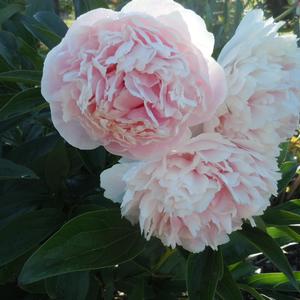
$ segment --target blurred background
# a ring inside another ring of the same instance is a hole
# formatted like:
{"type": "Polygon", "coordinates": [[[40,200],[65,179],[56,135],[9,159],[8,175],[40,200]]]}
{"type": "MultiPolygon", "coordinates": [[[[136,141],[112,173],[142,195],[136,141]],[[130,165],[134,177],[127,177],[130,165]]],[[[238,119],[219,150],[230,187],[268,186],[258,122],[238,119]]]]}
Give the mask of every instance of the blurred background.
{"type": "MultiPolygon", "coordinates": [[[[217,48],[222,47],[225,42],[231,37],[245,10],[250,10],[256,8],[262,8],[265,12],[267,16],[271,16],[287,22],[286,26],[284,28],[285,31],[294,31],[299,37],[299,20],[295,12],[294,7],[300,4],[299,0],[178,0],[177,2],[181,3],[187,8],[192,9],[204,18],[209,29],[211,31],[215,33],[217,42],[217,48]]],[[[66,20],[67,24],[71,24],[75,17],[75,10],[72,0],[54,0],[56,13],[59,13],[62,18],[66,20]]],[[[112,8],[118,10],[129,1],[127,0],[103,0],[97,2],[101,2],[112,8]]]]}

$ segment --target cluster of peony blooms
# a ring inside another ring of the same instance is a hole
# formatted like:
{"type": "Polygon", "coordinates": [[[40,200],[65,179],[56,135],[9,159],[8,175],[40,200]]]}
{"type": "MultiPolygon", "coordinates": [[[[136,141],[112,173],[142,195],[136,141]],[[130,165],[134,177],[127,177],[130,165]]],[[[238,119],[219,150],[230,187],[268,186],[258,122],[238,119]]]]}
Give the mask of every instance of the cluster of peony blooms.
{"type": "Polygon", "coordinates": [[[250,220],[254,225],[253,216],[261,215],[268,205],[270,196],[276,193],[276,187],[279,177],[276,158],[279,152],[279,144],[297,128],[300,108],[300,53],[295,35],[279,35],[278,30],[283,23],[274,23],[273,19],[264,20],[262,10],[255,10],[248,13],[242,21],[233,37],[222,50],[217,62],[212,57],[215,36],[208,32],[202,17],[171,0],[132,0],[119,12],[106,9],[97,9],[80,16],[70,28],[62,42],[49,53],[45,62],[41,92],[50,105],[53,123],[61,135],[73,146],[82,149],[93,149],[101,145],[114,154],[122,156],[120,162],[101,174],[101,186],[105,191],[105,196],[115,202],[120,203],[122,215],[134,224],[138,223],[145,238],[157,237],[167,246],[175,247],[179,245],[192,252],[202,251],[207,245],[213,248],[228,241],[228,234],[240,228],[244,220],[250,220]]]}

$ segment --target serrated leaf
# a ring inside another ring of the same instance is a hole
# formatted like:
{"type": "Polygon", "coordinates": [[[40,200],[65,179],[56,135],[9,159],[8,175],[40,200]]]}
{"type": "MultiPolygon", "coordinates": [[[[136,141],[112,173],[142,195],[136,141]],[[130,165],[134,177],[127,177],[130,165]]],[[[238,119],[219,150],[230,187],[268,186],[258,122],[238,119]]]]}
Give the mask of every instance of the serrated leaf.
{"type": "Polygon", "coordinates": [[[30,212],[16,218],[0,229],[0,266],[7,264],[36,246],[57,228],[62,221],[62,215],[55,209],[44,209],[39,211],[30,212]]]}
{"type": "Polygon", "coordinates": [[[33,254],[25,264],[18,280],[23,284],[28,284],[47,278],[54,276],[71,272],[91,270],[113,266],[131,260],[143,251],[144,247],[144,239],[142,238],[138,229],[131,226],[130,223],[120,217],[119,209],[113,210],[105,210],[107,209],[85,213],[69,221],[33,254]]]}
{"type": "Polygon", "coordinates": [[[11,161],[4,159],[0,159],[0,180],[17,179],[38,179],[38,178],[34,173],[34,172],[27,168],[23,166],[19,165],[16,164],[11,161]]]}
{"type": "Polygon", "coordinates": [[[247,224],[244,224],[243,229],[240,233],[246,237],[246,238],[269,258],[279,270],[286,274],[286,275],[297,290],[300,290],[299,285],[294,276],[293,272],[289,263],[278,244],[272,239],[269,235],[257,228],[254,228],[247,224]]]}
{"type": "Polygon", "coordinates": [[[222,277],[223,273],[223,262],[222,255],[220,251],[214,251],[210,248],[206,248],[202,253],[196,254],[191,254],[188,259],[187,264],[187,276],[186,280],[187,284],[187,288],[190,300],[194,300],[198,299],[205,300],[213,300],[215,295],[218,282],[222,277]]]}

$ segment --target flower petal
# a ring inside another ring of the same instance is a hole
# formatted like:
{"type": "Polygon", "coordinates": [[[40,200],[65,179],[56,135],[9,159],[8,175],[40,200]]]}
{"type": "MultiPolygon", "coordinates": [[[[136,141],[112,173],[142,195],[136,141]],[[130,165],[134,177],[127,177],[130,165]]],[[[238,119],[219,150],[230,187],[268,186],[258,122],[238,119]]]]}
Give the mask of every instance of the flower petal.
{"type": "Polygon", "coordinates": [[[152,16],[159,19],[163,23],[168,26],[175,28],[180,31],[184,37],[187,35],[189,36],[193,44],[209,57],[212,54],[214,45],[214,37],[212,33],[208,32],[204,21],[201,17],[191,10],[185,8],[179,4],[171,0],[133,0],[123,7],[121,12],[128,13],[144,13],[152,16]]]}

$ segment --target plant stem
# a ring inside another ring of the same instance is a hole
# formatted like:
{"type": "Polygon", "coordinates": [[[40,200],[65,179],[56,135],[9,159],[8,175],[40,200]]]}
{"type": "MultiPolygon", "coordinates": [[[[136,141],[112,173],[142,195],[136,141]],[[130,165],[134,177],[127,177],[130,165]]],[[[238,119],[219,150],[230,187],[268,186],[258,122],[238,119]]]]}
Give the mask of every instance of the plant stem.
{"type": "Polygon", "coordinates": [[[281,14],[274,19],[275,21],[276,22],[277,22],[283,19],[290,14],[295,10],[299,2],[300,1],[296,0],[294,4],[289,8],[281,14]]]}
{"type": "Polygon", "coordinates": [[[172,254],[176,252],[176,249],[174,249],[166,248],[166,252],[162,255],[159,261],[154,268],[154,271],[157,271],[167,260],[172,254]]]}

